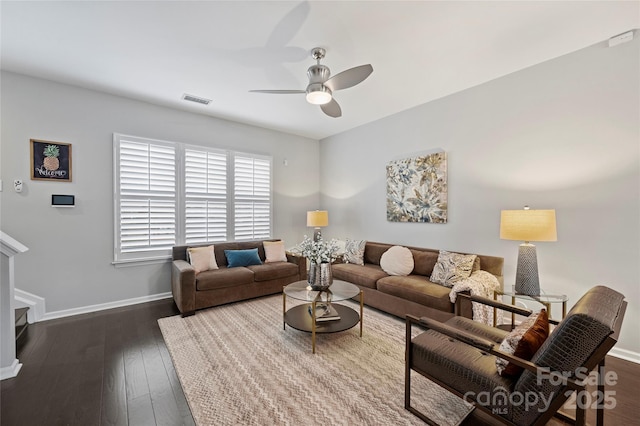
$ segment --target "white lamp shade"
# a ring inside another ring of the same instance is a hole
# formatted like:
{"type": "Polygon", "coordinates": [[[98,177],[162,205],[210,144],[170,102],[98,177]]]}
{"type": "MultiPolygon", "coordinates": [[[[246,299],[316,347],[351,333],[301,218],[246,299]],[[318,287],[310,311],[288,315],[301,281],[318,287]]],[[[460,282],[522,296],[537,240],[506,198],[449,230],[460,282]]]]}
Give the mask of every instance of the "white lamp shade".
{"type": "Polygon", "coordinates": [[[526,242],[533,241],[557,241],[556,221],[555,210],[505,210],[501,211],[500,234],[500,239],[524,241],[526,242]]]}
{"type": "Polygon", "coordinates": [[[328,226],[328,211],[323,211],[318,210],[314,211],[307,211],[307,227],[324,227],[328,226]]]}

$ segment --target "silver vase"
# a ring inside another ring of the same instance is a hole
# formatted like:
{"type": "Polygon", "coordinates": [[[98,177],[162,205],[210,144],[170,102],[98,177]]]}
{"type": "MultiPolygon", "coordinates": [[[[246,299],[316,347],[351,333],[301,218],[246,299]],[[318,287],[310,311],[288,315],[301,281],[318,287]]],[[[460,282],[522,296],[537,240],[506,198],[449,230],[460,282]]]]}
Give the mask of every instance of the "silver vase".
{"type": "Polygon", "coordinates": [[[308,280],[308,284],[311,286],[312,290],[318,291],[325,290],[329,288],[333,282],[331,263],[321,263],[319,264],[311,262],[309,267],[308,280]]]}

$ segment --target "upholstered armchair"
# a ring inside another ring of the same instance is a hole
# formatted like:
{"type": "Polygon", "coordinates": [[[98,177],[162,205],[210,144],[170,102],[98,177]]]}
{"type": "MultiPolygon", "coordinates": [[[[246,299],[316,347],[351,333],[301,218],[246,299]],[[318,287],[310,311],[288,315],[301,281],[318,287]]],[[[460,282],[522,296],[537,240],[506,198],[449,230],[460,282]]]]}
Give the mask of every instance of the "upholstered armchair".
{"type": "MultiPolygon", "coordinates": [[[[585,425],[585,411],[578,402],[575,419],[558,411],[572,394],[577,391],[577,402],[585,391],[588,373],[598,366],[598,391],[605,395],[603,375],[605,356],[617,341],[627,304],[623,295],[607,287],[598,286],[589,290],[560,322],[549,320],[554,329],[529,360],[510,354],[501,348],[501,343],[509,332],[457,316],[443,323],[427,318],[406,317],[405,408],[429,424],[436,424],[411,405],[411,370],[415,371],[474,405],[474,409],[463,424],[544,425],[554,415],[572,424],[585,425]],[[514,375],[500,375],[496,363],[497,358],[505,359],[514,369],[523,371],[514,375]],[[414,327],[424,331],[414,337],[414,327]]],[[[530,311],[485,298],[461,295],[473,301],[527,317],[531,315],[530,311]]],[[[603,424],[603,409],[606,399],[601,398],[597,410],[597,424],[603,424]]]]}

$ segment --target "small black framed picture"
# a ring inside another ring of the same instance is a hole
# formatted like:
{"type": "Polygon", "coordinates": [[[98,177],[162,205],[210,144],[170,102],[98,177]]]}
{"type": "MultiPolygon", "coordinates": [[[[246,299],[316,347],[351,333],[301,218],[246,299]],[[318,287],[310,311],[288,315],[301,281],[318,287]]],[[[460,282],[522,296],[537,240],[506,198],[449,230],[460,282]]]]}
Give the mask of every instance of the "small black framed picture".
{"type": "Polygon", "coordinates": [[[31,149],[31,180],[38,180],[61,181],[72,182],[72,155],[71,144],[67,143],[30,139],[31,149]]]}

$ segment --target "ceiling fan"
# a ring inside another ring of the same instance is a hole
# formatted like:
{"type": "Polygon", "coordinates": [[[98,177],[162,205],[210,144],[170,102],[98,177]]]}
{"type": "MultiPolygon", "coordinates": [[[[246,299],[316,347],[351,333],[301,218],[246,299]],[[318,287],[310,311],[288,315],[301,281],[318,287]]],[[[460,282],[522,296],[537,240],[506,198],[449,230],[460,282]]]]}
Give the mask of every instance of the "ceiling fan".
{"type": "Polygon", "coordinates": [[[258,93],[279,94],[297,94],[306,93],[306,99],[310,104],[320,105],[323,112],[329,116],[336,118],[342,115],[341,109],[339,105],[333,97],[334,91],[352,87],[362,82],[374,71],[370,64],[363,65],[348,69],[331,77],[329,67],[320,64],[320,60],[325,57],[326,50],[319,47],[311,49],[311,57],[318,62],[307,69],[307,74],[309,79],[309,83],[305,90],[250,90],[250,92],[258,93]]]}

